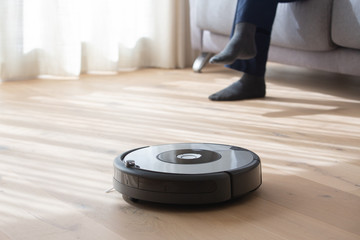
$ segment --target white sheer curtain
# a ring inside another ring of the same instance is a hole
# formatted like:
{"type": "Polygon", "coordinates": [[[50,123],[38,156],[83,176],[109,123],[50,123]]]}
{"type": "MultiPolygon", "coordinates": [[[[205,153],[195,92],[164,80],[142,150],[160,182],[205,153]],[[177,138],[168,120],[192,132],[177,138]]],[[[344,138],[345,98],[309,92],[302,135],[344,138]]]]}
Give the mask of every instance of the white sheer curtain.
{"type": "Polygon", "coordinates": [[[145,67],[180,68],[190,65],[194,57],[190,45],[188,0],[0,0],[0,74],[1,80],[27,79],[45,75],[65,77],[76,77],[85,72],[116,72],[122,69],[145,67]]]}

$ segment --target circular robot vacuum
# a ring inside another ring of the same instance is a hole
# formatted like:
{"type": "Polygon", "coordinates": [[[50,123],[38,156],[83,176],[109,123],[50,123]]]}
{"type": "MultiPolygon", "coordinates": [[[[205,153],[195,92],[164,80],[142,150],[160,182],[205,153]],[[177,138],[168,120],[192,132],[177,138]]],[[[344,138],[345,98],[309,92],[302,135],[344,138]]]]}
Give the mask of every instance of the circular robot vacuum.
{"type": "Polygon", "coordinates": [[[161,203],[178,204],[201,204],[216,203],[230,200],[238,197],[255,190],[260,186],[262,182],[260,158],[254,153],[246,149],[234,146],[205,143],[179,143],[144,147],[131,150],[124,153],[117,157],[114,161],[114,177],[113,181],[115,189],[124,195],[135,200],[141,200],[161,203]]]}

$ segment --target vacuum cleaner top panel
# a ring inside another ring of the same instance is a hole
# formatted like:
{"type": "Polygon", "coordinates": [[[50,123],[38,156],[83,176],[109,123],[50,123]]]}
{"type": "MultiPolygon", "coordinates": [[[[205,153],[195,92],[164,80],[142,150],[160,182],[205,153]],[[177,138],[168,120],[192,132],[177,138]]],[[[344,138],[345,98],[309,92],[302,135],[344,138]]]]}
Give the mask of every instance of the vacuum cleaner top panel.
{"type": "Polygon", "coordinates": [[[135,161],[135,164],[141,168],[139,169],[157,172],[179,174],[204,174],[228,171],[239,169],[244,167],[254,161],[254,154],[248,150],[231,146],[218,144],[198,143],[179,143],[177,144],[171,144],[147,147],[141,148],[133,151],[123,156],[123,161],[135,161]]]}

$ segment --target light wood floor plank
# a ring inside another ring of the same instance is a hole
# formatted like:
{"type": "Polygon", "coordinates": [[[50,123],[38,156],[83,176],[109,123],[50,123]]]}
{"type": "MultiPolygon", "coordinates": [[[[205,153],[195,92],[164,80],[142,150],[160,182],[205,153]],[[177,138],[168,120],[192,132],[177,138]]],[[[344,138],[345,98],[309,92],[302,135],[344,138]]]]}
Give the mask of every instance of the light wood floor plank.
{"type": "Polygon", "coordinates": [[[193,73],[190,69],[180,70],[147,69],[104,76],[94,75],[84,75],[78,80],[54,80],[42,79],[26,81],[0,83],[0,240],[31,239],[226,239],[354,239],[360,238],[360,78],[321,72],[269,63],[267,74],[267,98],[234,102],[210,102],[207,96],[237,80],[240,76],[237,72],[221,67],[208,66],[201,74],[193,73]],[[112,185],[113,159],[124,151],[137,147],[177,142],[209,142],[235,145],[250,149],[261,157],[263,172],[263,185],[255,192],[235,201],[207,206],[173,206],[143,202],[133,203],[115,192],[105,193],[112,185]]]}

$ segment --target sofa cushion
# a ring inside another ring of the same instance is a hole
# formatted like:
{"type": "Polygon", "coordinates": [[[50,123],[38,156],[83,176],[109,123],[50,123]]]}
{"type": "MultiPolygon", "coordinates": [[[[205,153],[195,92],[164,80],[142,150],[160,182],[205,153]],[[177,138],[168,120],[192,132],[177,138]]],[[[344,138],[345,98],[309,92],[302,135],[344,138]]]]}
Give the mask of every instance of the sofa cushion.
{"type": "Polygon", "coordinates": [[[272,37],[272,45],[300,50],[319,51],[327,51],[335,48],[335,46],[331,40],[331,35],[330,31],[331,27],[331,22],[332,0],[305,0],[291,3],[280,3],[278,6],[277,12],[273,28],[272,37]]]}
{"type": "Polygon", "coordinates": [[[231,32],[232,27],[236,8],[237,1],[233,0],[199,0],[195,2],[196,14],[196,18],[197,26],[201,29],[205,29],[217,34],[229,36],[231,32]]]}
{"type": "Polygon", "coordinates": [[[333,14],[332,23],[332,37],[334,42],[339,45],[345,47],[357,49],[360,49],[360,0],[334,0],[333,14]]]}

